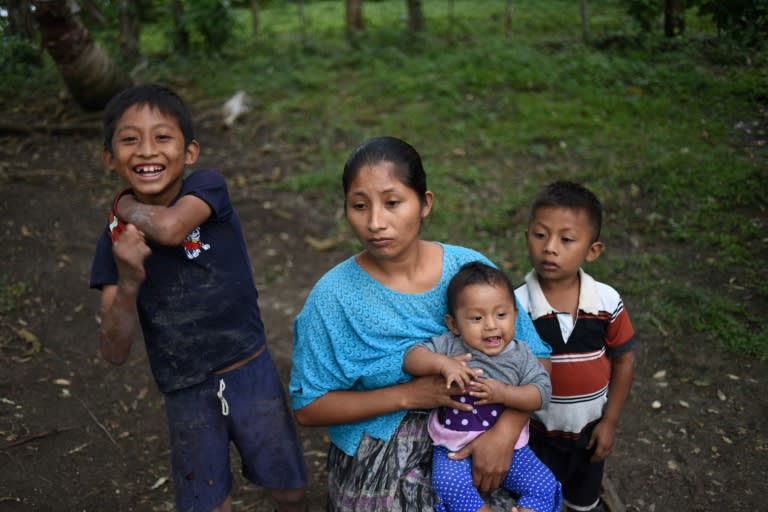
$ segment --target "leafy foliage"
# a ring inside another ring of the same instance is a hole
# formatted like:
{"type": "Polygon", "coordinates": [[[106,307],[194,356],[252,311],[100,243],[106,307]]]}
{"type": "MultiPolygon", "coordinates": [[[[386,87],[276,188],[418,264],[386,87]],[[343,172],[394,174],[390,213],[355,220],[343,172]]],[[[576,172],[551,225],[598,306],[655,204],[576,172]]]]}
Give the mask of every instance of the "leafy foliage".
{"type": "MultiPolygon", "coordinates": [[[[230,9],[233,44],[224,44],[217,55],[188,57],[167,54],[162,35],[170,20],[160,16],[142,25],[142,49],[149,63],[136,80],[184,84],[184,97],[223,100],[240,88],[256,99],[252,118],[273,130],[281,148],[303,156],[276,186],[322,198],[330,210],[339,208],[339,168],[350,150],[368,137],[381,134],[401,135],[421,151],[437,203],[426,229],[426,236],[477,247],[519,277],[529,267],[522,238],[530,198],[545,183],[562,177],[585,183],[603,199],[607,214],[604,238],[609,250],[592,267],[594,275],[618,286],[629,304],[638,305],[639,331],[658,331],[651,319],[660,321],[671,340],[698,333],[723,344],[746,340],[738,349],[768,358],[768,330],[757,319],[766,306],[766,205],[768,146],[768,58],[759,48],[748,50],[714,38],[718,24],[705,17],[688,24],[689,36],[672,43],[650,34],[643,40],[627,36],[626,0],[591,5],[591,45],[582,42],[577,1],[516,1],[511,34],[503,23],[504,0],[455,1],[456,24],[449,19],[443,0],[424,1],[429,32],[416,38],[407,34],[404,1],[392,0],[365,3],[367,31],[351,45],[345,37],[342,1],[306,2],[302,27],[295,3],[273,1],[261,7],[259,39],[249,37],[250,11],[246,8],[230,9]]],[[[248,127],[231,133],[248,142],[248,127]]]]}

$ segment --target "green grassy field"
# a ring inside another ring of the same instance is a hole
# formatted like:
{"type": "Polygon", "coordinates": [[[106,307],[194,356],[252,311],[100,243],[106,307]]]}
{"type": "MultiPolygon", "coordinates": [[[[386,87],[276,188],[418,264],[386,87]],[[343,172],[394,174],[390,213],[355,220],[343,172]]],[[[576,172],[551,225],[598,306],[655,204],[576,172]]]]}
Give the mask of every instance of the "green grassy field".
{"type": "Polygon", "coordinates": [[[240,88],[257,100],[257,113],[276,127],[283,142],[304,148],[313,160],[302,172],[292,172],[280,186],[337,203],[341,165],[352,148],[372,135],[393,134],[410,141],[422,154],[438,204],[426,232],[430,237],[477,247],[520,277],[528,268],[522,237],[528,203],[540,186],[559,178],[584,182],[602,198],[608,215],[603,234],[609,251],[588,270],[618,288],[632,306],[640,330],[660,335],[679,347],[692,332],[737,351],[768,359],[768,335],[761,317],[766,305],[766,192],[768,185],[768,61],[765,54],[739,51],[717,39],[714,28],[690,14],[686,38],[637,37],[631,22],[618,1],[590,2],[592,45],[583,42],[577,2],[569,0],[514,0],[511,26],[505,26],[505,1],[456,0],[453,19],[449,15],[447,0],[424,0],[427,34],[408,34],[403,0],[365,2],[366,31],[351,41],[344,37],[342,1],[306,3],[302,28],[296,2],[270,2],[261,10],[261,33],[252,37],[248,10],[237,11],[236,42],[220,56],[181,58],[168,54],[160,26],[143,26],[142,48],[150,63],[136,79],[143,81],[190,81],[197,99],[224,99],[240,88]]]}

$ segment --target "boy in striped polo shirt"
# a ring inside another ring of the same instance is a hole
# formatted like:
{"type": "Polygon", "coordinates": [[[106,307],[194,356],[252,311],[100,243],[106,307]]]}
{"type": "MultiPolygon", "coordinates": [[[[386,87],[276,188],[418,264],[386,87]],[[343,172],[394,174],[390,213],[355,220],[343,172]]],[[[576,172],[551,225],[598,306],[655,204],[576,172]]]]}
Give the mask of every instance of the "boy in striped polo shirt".
{"type": "Polygon", "coordinates": [[[546,187],[533,200],[526,235],[526,243],[533,270],[525,277],[525,284],[514,291],[523,309],[528,312],[541,338],[552,346],[552,398],[548,408],[534,413],[530,426],[530,446],[543,462],[549,466],[563,486],[564,501],[569,512],[601,511],[600,491],[605,459],[613,450],[617,426],[632,385],[634,366],[634,331],[620,296],[611,286],[596,281],[581,268],[583,264],[597,259],[605,247],[599,238],[602,220],[602,206],[593,193],[581,185],[561,180],[546,187]]]}

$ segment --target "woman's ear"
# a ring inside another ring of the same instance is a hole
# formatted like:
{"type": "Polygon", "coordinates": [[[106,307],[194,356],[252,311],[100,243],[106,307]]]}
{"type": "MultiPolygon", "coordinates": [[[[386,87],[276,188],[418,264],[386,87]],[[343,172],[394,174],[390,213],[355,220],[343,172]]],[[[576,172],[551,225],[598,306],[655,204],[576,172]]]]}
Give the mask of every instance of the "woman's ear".
{"type": "Polygon", "coordinates": [[[421,218],[426,220],[431,211],[434,199],[434,194],[430,191],[426,191],[425,194],[421,209],[421,218]]]}

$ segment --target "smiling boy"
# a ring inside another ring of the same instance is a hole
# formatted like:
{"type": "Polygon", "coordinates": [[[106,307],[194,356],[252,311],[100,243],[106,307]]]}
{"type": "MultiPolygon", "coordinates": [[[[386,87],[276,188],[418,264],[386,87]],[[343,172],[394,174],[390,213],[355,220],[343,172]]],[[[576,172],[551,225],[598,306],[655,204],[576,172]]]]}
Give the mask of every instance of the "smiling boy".
{"type": "Polygon", "coordinates": [[[244,477],[271,490],[280,511],[306,511],[304,492],[306,470],[301,449],[276,366],[268,352],[250,263],[238,215],[231,204],[224,177],[214,170],[198,170],[185,177],[185,167],[196,163],[200,149],[186,105],[174,92],[156,85],[140,85],[116,95],[105,108],[103,162],[108,169],[116,171],[128,187],[115,198],[108,225],[99,239],[93,263],[90,286],[101,290],[101,353],[106,360],[119,365],[127,361],[139,320],[154,378],[164,395],[169,426],[176,505],[179,511],[229,511],[231,507],[230,441],[240,452],[244,477]]]}

